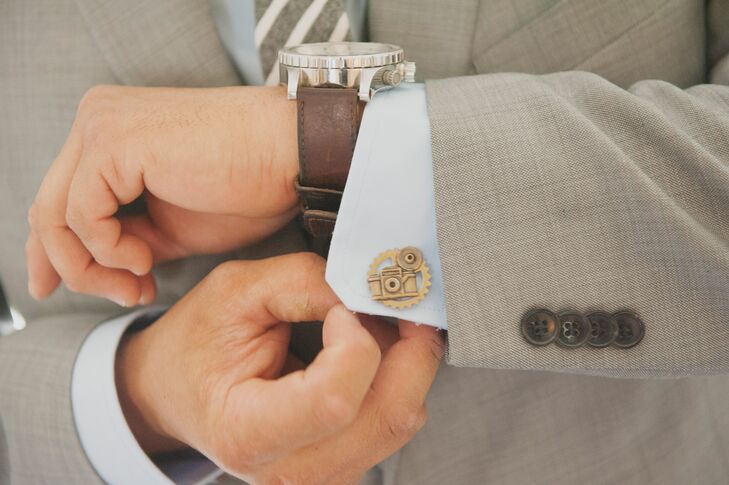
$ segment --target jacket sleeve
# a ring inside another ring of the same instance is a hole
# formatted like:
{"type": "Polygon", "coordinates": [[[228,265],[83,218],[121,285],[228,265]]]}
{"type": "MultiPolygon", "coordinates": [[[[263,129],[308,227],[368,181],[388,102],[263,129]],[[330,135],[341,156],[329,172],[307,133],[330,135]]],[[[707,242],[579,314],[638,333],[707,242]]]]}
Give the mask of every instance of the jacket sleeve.
{"type": "Polygon", "coordinates": [[[443,270],[449,330],[447,359],[457,366],[563,371],[614,376],[680,376],[729,372],[729,115],[729,86],[717,82],[729,79],[729,58],[717,61],[710,78],[717,83],[681,89],[661,81],[642,81],[624,90],[593,74],[573,71],[546,75],[488,74],[427,82],[427,93],[431,130],[439,248],[443,270]],[[519,324],[525,313],[534,308],[583,312],[629,310],[638,314],[646,326],[643,341],[632,348],[562,348],[554,344],[536,348],[523,338],[519,324]]]}
{"type": "Polygon", "coordinates": [[[84,453],[75,428],[71,403],[71,381],[74,362],[83,341],[96,325],[109,316],[98,314],[73,314],[43,318],[33,321],[22,331],[0,338],[0,469],[0,482],[12,484],[37,483],[59,483],[92,484],[102,483],[84,453]]]}

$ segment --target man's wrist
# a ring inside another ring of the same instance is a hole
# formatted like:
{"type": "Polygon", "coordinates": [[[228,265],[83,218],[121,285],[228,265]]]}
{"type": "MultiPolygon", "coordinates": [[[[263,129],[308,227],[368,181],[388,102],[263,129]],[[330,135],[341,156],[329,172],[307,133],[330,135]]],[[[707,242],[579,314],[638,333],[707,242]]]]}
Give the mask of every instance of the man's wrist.
{"type": "Polygon", "coordinates": [[[115,377],[118,396],[126,421],[139,445],[148,455],[186,448],[185,444],[174,438],[167,432],[157,418],[159,414],[155,409],[154,404],[163,401],[155,398],[150,392],[155,386],[148,385],[151,353],[149,328],[138,332],[133,331],[126,334],[120,343],[117,353],[115,364],[115,377]]]}
{"type": "Polygon", "coordinates": [[[285,189],[292,191],[293,197],[299,200],[294,188],[294,182],[299,176],[299,163],[297,117],[297,104],[287,98],[286,89],[283,85],[274,87],[244,87],[243,89],[258,89],[256,100],[264,109],[253,119],[246,118],[244,122],[253,124],[258,135],[257,140],[268,140],[267,154],[272,164],[282,164],[282,167],[271,167],[272,173],[279,169],[290,182],[285,189]]]}

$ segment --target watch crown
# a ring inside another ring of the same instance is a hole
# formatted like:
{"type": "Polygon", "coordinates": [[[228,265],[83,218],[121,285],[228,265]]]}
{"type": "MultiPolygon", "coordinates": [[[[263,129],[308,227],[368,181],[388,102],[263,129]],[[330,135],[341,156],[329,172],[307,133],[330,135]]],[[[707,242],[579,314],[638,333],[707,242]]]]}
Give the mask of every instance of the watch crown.
{"type": "Polygon", "coordinates": [[[383,84],[391,86],[398,86],[402,80],[402,77],[399,71],[392,69],[394,70],[388,70],[384,72],[382,76],[382,80],[383,84]]]}
{"type": "Polygon", "coordinates": [[[404,70],[405,74],[404,79],[405,82],[415,82],[415,78],[416,66],[415,62],[405,61],[404,64],[404,70]]]}

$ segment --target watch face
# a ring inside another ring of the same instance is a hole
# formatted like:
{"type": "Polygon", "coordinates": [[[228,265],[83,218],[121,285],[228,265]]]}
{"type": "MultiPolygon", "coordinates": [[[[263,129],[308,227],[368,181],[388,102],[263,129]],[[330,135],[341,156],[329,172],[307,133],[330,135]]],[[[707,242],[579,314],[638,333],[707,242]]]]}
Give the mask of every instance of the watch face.
{"type": "Polygon", "coordinates": [[[387,44],[359,42],[327,42],[298,45],[284,48],[279,51],[279,60],[282,65],[294,67],[313,68],[369,67],[383,66],[403,61],[403,50],[398,46],[387,44]]]}

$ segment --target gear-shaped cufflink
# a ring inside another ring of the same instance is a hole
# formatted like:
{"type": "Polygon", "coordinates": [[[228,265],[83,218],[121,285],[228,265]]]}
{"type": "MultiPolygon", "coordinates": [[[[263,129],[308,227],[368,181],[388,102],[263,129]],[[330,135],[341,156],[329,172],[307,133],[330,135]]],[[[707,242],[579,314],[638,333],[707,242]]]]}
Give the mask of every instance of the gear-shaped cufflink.
{"type": "Polygon", "coordinates": [[[421,301],[427,295],[431,283],[429,269],[420,250],[414,247],[406,247],[402,249],[393,249],[381,252],[369,267],[368,282],[373,301],[378,301],[389,307],[398,309],[407,308],[421,301]]]}

